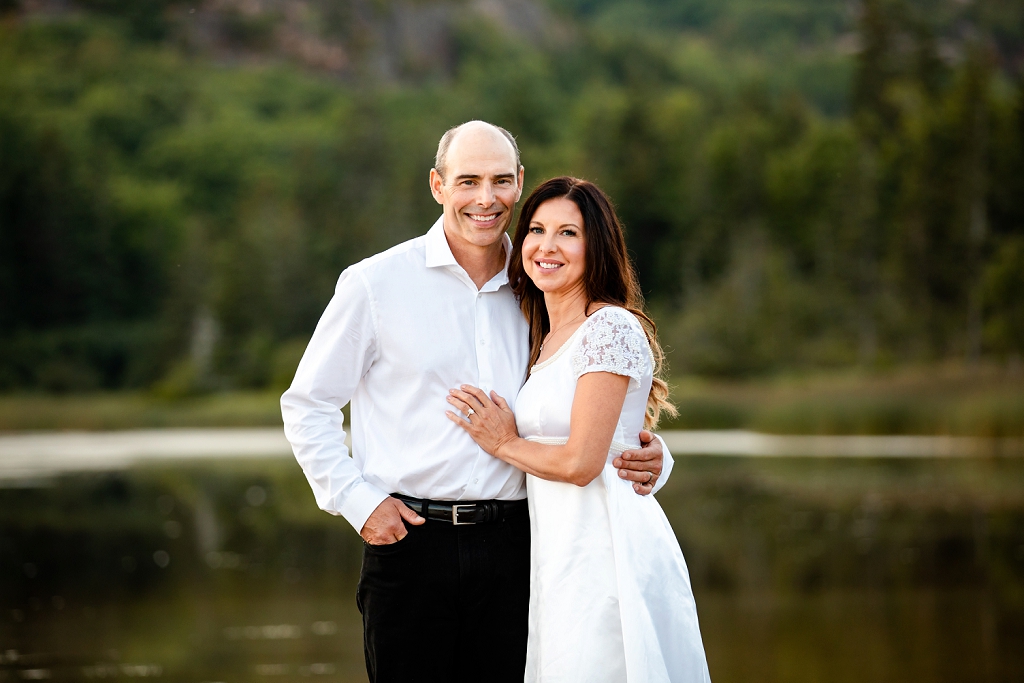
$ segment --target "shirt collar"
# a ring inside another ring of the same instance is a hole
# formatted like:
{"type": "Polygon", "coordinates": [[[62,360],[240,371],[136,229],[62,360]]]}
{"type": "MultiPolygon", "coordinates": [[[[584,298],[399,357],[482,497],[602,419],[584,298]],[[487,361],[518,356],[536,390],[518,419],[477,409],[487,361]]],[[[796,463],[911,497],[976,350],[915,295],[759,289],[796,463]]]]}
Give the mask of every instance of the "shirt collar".
{"type": "Polygon", "coordinates": [[[442,214],[433,225],[425,236],[425,261],[428,268],[453,265],[457,265],[457,261],[452,253],[444,233],[443,222],[444,218],[442,214]]]}
{"type": "MultiPolygon", "coordinates": [[[[442,214],[433,225],[425,236],[425,264],[428,268],[448,266],[455,266],[462,270],[451,250],[444,232],[443,222],[444,218],[442,214]]],[[[508,269],[511,260],[512,242],[506,233],[502,233],[502,243],[505,255],[505,267],[481,288],[480,292],[493,291],[508,283],[508,269]]]]}

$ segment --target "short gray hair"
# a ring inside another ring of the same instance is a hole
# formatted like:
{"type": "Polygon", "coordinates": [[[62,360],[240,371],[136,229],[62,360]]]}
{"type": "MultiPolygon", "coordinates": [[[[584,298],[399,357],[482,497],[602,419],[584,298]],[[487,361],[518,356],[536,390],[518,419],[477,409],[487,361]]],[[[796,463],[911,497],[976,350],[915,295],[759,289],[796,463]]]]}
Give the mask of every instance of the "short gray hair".
{"type": "MultiPolygon", "coordinates": [[[[435,161],[434,168],[444,181],[447,171],[447,156],[451,143],[460,129],[468,123],[472,123],[475,121],[470,121],[453,127],[447,130],[440,139],[435,157],[435,161]]],[[[521,165],[520,152],[514,136],[507,130],[502,127],[487,123],[501,133],[510,143],[515,153],[515,169],[517,173],[521,165]]]]}

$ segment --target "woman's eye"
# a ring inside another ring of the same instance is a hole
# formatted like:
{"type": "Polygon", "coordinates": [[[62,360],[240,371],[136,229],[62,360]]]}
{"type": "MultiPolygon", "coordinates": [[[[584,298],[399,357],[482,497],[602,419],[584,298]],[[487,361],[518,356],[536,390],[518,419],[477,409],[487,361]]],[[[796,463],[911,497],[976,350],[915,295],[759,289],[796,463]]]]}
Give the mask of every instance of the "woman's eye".
{"type": "Polygon", "coordinates": [[[543,228],[533,226],[535,227],[529,227],[529,232],[532,234],[543,234],[543,228]]]}
{"type": "Polygon", "coordinates": [[[576,231],[571,229],[566,229],[562,231],[563,236],[574,237],[577,235],[576,231]]]}

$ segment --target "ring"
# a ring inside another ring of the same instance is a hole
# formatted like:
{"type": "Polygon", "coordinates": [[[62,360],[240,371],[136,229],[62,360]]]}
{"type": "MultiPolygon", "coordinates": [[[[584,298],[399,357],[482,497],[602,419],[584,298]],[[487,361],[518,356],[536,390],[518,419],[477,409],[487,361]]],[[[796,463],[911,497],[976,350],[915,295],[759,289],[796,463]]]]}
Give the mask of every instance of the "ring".
{"type": "Polygon", "coordinates": [[[653,480],[654,477],[653,472],[648,472],[649,477],[645,484],[646,485],[650,484],[653,480]]]}
{"type": "Polygon", "coordinates": [[[468,412],[466,413],[467,419],[473,415],[475,414],[475,410],[473,408],[469,408],[468,412]]]}

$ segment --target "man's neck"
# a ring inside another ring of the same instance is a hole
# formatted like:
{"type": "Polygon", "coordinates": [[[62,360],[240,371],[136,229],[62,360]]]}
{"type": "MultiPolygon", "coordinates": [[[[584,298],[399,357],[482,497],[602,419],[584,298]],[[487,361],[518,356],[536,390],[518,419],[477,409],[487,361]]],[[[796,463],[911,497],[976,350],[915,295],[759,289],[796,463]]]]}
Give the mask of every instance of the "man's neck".
{"type": "Polygon", "coordinates": [[[456,262],[464,269],[478,289],[482,287],[505,268],[506,260],[504,248],[504,239],[499,239],[493,244],[486,247],[478,247],[474,245],[457,244],[454,240],[448,239],[446,233],[446,238],[456,262]]]}

